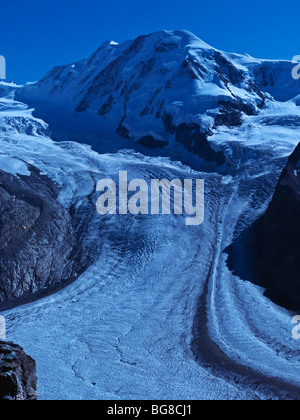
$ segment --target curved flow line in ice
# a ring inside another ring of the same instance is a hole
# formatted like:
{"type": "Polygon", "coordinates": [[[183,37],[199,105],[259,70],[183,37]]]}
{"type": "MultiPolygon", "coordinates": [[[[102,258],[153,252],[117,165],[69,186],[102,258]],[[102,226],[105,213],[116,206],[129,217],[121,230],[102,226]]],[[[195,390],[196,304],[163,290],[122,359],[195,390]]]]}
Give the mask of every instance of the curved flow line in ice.
{"type": "Polygon", "coordinates": [[[226,220],[232,202],[239,189],[238,181],[233,187],[230,199],[226,196],[219,205],[217,216],[219,219],[216,224],[218,231],[216,232],[213,256],[205,282],[202,294],[199,299],[193,327],[193,336],[192,349],[196,360],[218,377],[225,378],[230,382],[234,381],[239,389],[243,389],[252,390],[255,399],[281,398],[296,399],[300,399],[300,386],[294,385],[278,377],[267,376],[255,368],[239,363],[232,357],[235,350],[227,343],[220,330],[221,326],[217,316],[216,305],[217,274],[220,262],[220,258],[224,248],[223,233],[226,220]]]}

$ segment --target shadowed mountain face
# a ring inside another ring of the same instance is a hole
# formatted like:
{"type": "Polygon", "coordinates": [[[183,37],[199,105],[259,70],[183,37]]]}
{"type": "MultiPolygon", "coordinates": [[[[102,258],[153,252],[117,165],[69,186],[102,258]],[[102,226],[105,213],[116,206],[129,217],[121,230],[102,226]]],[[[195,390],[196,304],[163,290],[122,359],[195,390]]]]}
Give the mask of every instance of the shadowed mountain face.
{"type": "Polygon", "coordinates": [[[20,347],[12,343],[0,341],[0,400],[37,400],[36,387],[37,382],[36,371],[36,365],[33,359],[25,354],[24,350],[20,347]]]}
{"type": "Polygon", "coordinates": [[[23,302],[25,298],[31,298],[35,293],[48,290],[77,276],[74,262],[75,235],[69,213],[60,205],[56,199],[59,191],[57,186],[45,176],[41,176],[37,170],[32,168],[30,177],[21,175],[17,177],[0,170],[0,304],[2,308],[9,304],[17,304],[23,302]]]}
{"type": "MultiPolygon", "coordinates": [[[[266,289],[265,295],[277,304],[291,310],[300,310],[300,223],[300,143],[290,157],[280,176],[279,182],[270,177],[260,187],[260,192],[265,202],[269,204],[262,217],[256,219],[252,224],[248,224],[247,228],[242,230],[225,251],[228,255],[227,264],[229,269],[240,278],[258,285],[266,289]]],[[[251,192],[250,183],[248,187],[251,192]]]]}
{"type": "Polygon", "coordinates": [[[283,171],[268,209],[261,222],[261,228],[259,232],[261,247],[263,269],[265,270],[267,283],[269,288],[280,302],[293,309],[300,309],[300,222],[300,143],[294,152],[290,157],[287,165],[283,171]]]}

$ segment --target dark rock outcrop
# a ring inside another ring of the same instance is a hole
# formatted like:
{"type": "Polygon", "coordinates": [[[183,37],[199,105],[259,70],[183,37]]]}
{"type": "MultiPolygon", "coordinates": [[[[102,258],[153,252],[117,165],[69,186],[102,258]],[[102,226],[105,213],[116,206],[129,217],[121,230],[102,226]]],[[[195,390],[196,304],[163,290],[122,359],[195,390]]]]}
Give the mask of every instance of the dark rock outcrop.
{"type": "Polygon", "coordinates": [[[0,400],[36,400],[38,396],[36,392],[37,388],[36,365],[34,360],[30,357],[26,355],[23,349],[16,344],[0,341],[0,400]]]}
{"type": "Polygon", "coordinates": [[[146,148],[154,149],[157,148],[162,148],[166,147],[169,143],[166,141],[156,139],[152,136],[150,135],[148,135],[143,137],[139,140],[139,144],[140,144],[146,148]]]}
{"type": "Polygon", "coordinates": [[[202,159],[207,162],[213,162],[219,165],[223,165],[226,161],[223,151],[215,151],[210,145],[207,139],[208,135],[200,131],[200,127],[196,124],[190,124],[190,125],[183,123],[177,127],[175,137],[176,142],[180,143],[190,152],[197,155],[202,159]]]}
{"type": "Polygon", "coordinates": [[[261,221],[261,226],[259,232],[261,247],[261,256],[266,283],[269,290],[268,292],[277,302],[290,309],[300,309],[300,203],[300,143],[290,158],[287,165],[283,171],[279,181],[272,200],[264,216],[261,221]]]}
{"type": "Polygon", "coordinates": [[[215,119],[215,127],[222,126],[233,127],[242,125],[243,120],[243,113],[249,116],[255,114],[255,110],[251,106],[238,101],[219,101],[220,110],[215,119]]]}
{"type": "Polygon", "coordinates": [[[22,303],[36,294],[48,291],[65,282],[69,281],[76,276],[76,270],[74,264],[74,252],[76,241],[70,215],[57,200],[59,190],[56,184],[39,173],[37,169],[31,167],[31,176],[16,176],[0,171],[0,305],[2,309],[22,303]]]}

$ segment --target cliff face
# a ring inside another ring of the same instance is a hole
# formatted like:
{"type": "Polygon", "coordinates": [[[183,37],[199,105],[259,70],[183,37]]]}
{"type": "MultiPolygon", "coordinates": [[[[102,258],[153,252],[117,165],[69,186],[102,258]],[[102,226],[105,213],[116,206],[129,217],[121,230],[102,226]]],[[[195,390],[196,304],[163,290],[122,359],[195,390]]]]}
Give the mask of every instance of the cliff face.
{"type": "Polygon", "coordinates": [[[25,354],[22,348],[12,343],[0,341],[0,400],[37,400],[36,386],[37,382],[36,373],[36,365],[33,359],[25,354]]]}
{"type": "Polygon", "coordinates": [[[35,293],[50,289],[70,279],[75,276],[73,252],[75,244],[75,234],[72,227],[71,218],[69,214],[56,199],[59,191],[57,186],[46,177],[41,175],[36,169],[31,168],[31,176],[15,176],[0,170],[0,306],[10,303],[15,304],[23,303],[24,299],[29,298],[35,293]]]}
{"type": "Polygon", "coordinates": [[[287,166],[284,168],[273,197],[268,209],[262,220],[260,235],[262,260],[266,276],[267,285],[271,291],[281,303],[293,309],[300,309],[300,201],[300,143],[289,159],[287,166]]]}

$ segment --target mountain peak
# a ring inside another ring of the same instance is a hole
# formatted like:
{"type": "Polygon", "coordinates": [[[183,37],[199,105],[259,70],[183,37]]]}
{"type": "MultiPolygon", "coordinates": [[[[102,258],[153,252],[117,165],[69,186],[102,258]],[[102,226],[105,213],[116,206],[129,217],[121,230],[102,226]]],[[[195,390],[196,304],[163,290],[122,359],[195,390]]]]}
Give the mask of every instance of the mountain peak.
{"type": "Polygon", "coordinates": [[[176,40],[181,47],[186,46],[194,46],[198,48],[204,48],[213,49],[213,48],[191,32],[186,30],[160,30],[162,31],[155,32],[149,35],[150,36],[148,37],[162,39],[160,40],[172,39],[176,40]]]}
{"type": "Polygon", "coordinates": [[[101,44],[100,49],[112,47],[115,47],[119,45],[120,44],[112,40],[107,40],[105,41],[101,44]]]}
{"type": "MultiPolygon", "coordinates": [[[[160,44],[167,45],[171,46],[173,49],[178,48],[182,49],[189,48],[208,49],[213,50],[214,48],[209,45],[192,33],[188,31],[184,30],[161,30],[152,33],[148,35],[143,35],[131,41],[131,45],[138,45],[140,47],[149,49],[160,44]]],[[[124,43],[124,45],[128,43],[124,43]]]]}

